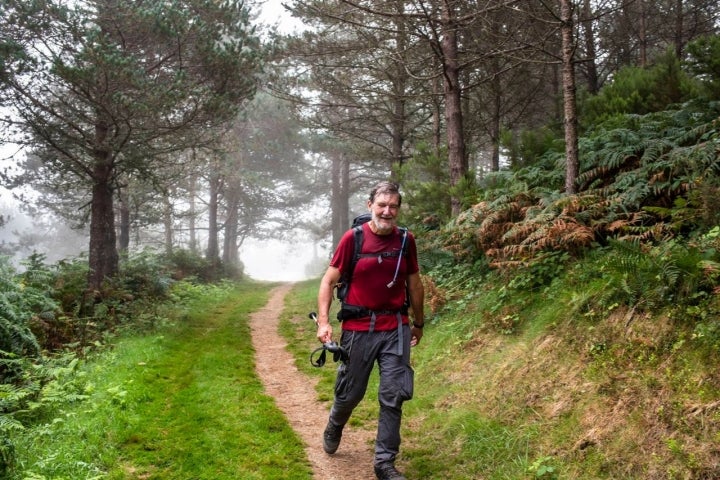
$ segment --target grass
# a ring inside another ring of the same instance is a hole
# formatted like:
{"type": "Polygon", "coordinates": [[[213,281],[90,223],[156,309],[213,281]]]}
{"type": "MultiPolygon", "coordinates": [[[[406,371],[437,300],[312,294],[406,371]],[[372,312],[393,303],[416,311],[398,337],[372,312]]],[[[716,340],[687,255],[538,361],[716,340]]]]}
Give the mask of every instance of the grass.
{"type": "MultiPolygon", "coordinates": [[[[717,369],[718,351],[703,346],[693,334],[693,324],[682,317],[679,322],[661,314],[644,314],[614,303],[604,304],[605,293],[595,277],[595,264],[578,265],[579,275],[570,274],[537,291],[508,291],[501,282],[460,298],[434,317],[429,314],[423,342],[412,351],[416,382],[415,398],[404,405],[402,446],[398,464],[408,477],[429,480],[505,480],[532,479],[615,480],[720,478],[720,459],[714,446],[720,441],[720,377],[717,369]]],[[[289,297],[282,327],[301,369],[321,377],[317,395],[330,402],[334,372],[333,368],[312,369],[307,356],[316,343],[307,311],[314,309],[317,281],[299,283],[289,297]]],[[[370,428],[376,419],[375,401],[368,396],[363,403],[355,421],[370,428]]]]}
{"type": "MultiPolygon", "coordinates": [[[[422,343],[413,350],[412,360],[416,373],[415,398],[404,405],[403,438],[399,465],[409,478],[432,480],[571,479],[575,480],[648,479],[665,480],[719,478],[720,376],[716,367],[720,356],[714,343],[694,335],[695,324],[680,315],[650,315],[604,300],[592,263],[576,269],[584,274],[555,279],[550,286],[530,292],[506,290],[501,282],[488,282],[487,290],[472,292],[428,319],[422,343]]],[[[60,412],[16,442],[19,461],[14,480],[114,478],[118,479],[311,479],[311,473],[300,442],[263,391],[254,373],[247,317],[265,303],[270,285],[250,284],[231,289],[206,291],[185,315],[151,335],[124,338],[79,372],[89,398],[60,412]]],[[[298,283],[287,297],[280,327],[301,372],[318,377],[317,396],[330,407],[335,370],[331,360],[322,369],[310,366],[309,353],[319,345],[308,312],[316,308],[317,280],[298,283]]],[[[377,375],[352,419],[354,426],[374,430],[377,418],[377,375]]],[[[341,327],[335,322],[336,340],[341,327]]]]}
{"type": "Polygon", "coordinates": [[[302,444],[272,400],[265,395],[255,373],[248,321],[249,314],[266,303],[269,285],[244,284],[236,288],[205,291],[183,316],[150,335],[129,336],[118,341],[113,348],[86,364],[84,371],[88,399],[66,409],[43,425],[28,432],[17,444],[18,460],[13,479],[152,479],[175,480],[202,479],[300,479],[313,477],[302,444]]]}

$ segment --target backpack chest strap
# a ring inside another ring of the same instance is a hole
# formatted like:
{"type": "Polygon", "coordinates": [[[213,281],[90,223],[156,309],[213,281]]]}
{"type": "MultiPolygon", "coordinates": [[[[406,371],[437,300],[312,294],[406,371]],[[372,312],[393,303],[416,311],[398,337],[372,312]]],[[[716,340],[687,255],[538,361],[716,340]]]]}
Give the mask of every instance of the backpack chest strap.
{"type": "Polygon", "coordinates": [[[388,258],[392,258],[399,257],[400,255],[400,251],[394,251],[390,252],[370,253],[361,253],[356,256],[359,258],[368,258],[373,257],[388,258]]]}

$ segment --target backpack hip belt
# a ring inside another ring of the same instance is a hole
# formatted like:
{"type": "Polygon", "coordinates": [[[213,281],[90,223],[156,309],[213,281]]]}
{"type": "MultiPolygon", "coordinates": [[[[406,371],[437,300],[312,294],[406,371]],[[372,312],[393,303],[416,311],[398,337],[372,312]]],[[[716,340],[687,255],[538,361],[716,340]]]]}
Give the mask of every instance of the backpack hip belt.
{"type": "Polygon", "coordinates": [[[372,316],[372,314],[379,315],[394,315],[398,313],[407,316],[408,314],[408,306],[404,305],[399,310],[376,310],[374,311],[364,307],[343,303],[341,309],[337,315],[337,319],[341,321],[346,320],[363,318],[372,316]]]}

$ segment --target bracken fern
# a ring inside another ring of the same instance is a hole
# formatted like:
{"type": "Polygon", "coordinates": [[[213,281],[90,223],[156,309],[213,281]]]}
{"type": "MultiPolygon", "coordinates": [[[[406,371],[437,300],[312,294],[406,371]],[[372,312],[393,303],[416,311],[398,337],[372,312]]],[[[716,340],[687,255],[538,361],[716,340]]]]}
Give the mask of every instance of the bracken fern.
{"type": "Polygon", "coordinates": [[[613,238],[649,242],[704,226],[698,223],[702,218],[713,219],[706,212],[707,195],[693,196],[692,191],[701,188],[707,190],[718,183],[720,136],[718,126],[719,104],[715,103],[698,110],[688,103],[683,109],[640,116],[625,115],[625,126],[618,128],[620,116],[613,119],[613,128],[607,130],[601,125],[581,140],[581,172],[578,178],[580,192],[575,195],[549,195],[547,191],[521,190],[499,192],[495,198],[476,206],[483,213],[476,232],[478,248],[491,257],[495,266],[510,265],[549,250],[564,250],[574,254],[597,242],[604,243],[613,238]]]}

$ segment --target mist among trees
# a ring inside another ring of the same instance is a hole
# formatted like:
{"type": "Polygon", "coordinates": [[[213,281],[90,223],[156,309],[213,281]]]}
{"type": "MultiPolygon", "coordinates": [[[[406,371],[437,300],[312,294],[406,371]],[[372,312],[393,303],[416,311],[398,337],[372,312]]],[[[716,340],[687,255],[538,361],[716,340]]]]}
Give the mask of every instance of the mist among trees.
{"type": "MultiPolygon", "coordinates": [[[[3,114],[2,140],[21,147],[2,174],[3,187],[12,188],[28,212],[50,214],[88,236],[89,288],[100,291],[104,279],[116,276],[122,257],[149,247],[166,255],[182,249],[203,257],[219,271],[242,276],[240,253],[247,238],[303,238],[335,244],[362,202],[362,194],[374,180],[389,177],[402,182],[406,195],[405,221],[420,228],[437,228],[483,199],[485,182],[493,173],[543,166],[555,152],[565,181],[546,184],[560,195],[576,193],[586,187],[581,138],[612,115],[656,113],[692,100],[717,99],[717,73],[713,53],[717,53],[718,7],[716,2],[578,1],[539,2],[499,1],[478,5],[453,1],[377,1],[315,0],[288,2],[288,13],[307,27],[301,33],[283,34],[257,28],[255,6],[237,1],[142,2],[129,4],[99,0],[72,3],[9,1],[2,4],[0,98],[3,114]]],[[[15,243],[32,243],[27,235],[15,243]]]]}

